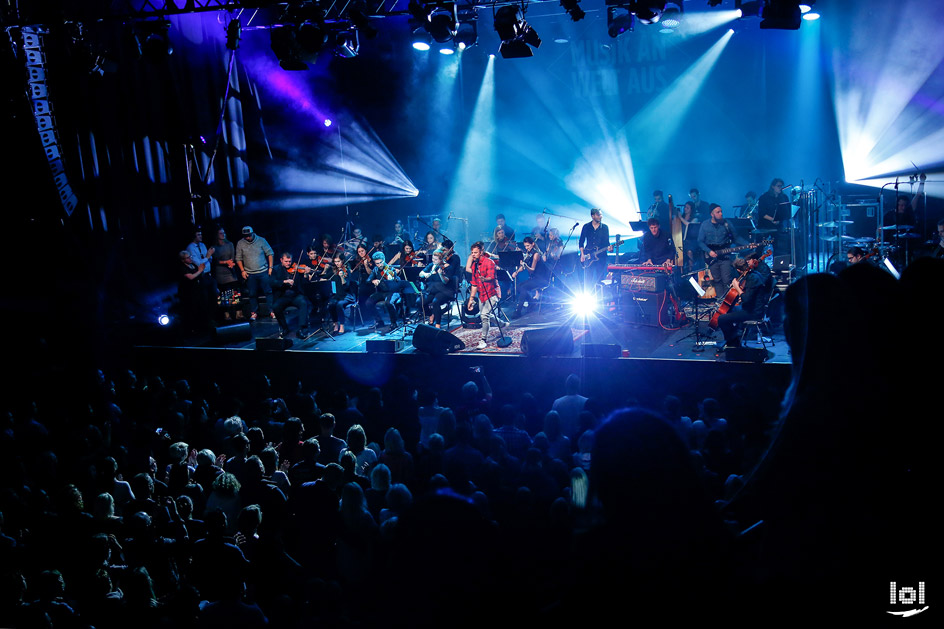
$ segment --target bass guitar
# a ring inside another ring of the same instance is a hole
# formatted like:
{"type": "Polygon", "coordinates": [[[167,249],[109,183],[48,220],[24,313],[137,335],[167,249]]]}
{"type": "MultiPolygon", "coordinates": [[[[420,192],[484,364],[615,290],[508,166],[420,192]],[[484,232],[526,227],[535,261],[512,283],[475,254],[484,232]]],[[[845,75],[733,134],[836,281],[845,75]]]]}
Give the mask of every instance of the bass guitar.
{"type": "Polygon", "coordinates": [[[614,248],[621,246],[626,241],[619,239],[614,243],[605,248],[601,248],[594,252],[589,254],[587,259],[581,263],[582,267],[585,269],[598,261],[600,256],[609,253],[614,248]]]}
{"type": "MultiPolygon", "coordinates": [[[[744,245],[732,247],[716,248],[708,245],[717,256],[726,255],[726,254],[754,248],[761,246],[769,246],[773,241],[768,239],[758,243],[751,243],[744,245]]],[[[705,254],[705,260],[708,264],[713,260],[712,256],[705,254]]]]}

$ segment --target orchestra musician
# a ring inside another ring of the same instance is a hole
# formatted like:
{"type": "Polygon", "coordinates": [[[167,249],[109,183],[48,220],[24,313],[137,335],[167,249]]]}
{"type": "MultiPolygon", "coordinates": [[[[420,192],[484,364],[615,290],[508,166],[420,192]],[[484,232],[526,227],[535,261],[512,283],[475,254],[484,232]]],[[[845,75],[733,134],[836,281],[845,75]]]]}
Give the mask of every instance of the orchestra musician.
{"type": "Polygon", "coordinates": [[[439,217],[435,217],[431,222],[431,227],[433,232],[435,236],[435,240],[438,242],[446,237],[442,234],[442,222],[439,217]]]}
{"type": "Polygon", "coordinates": [[[689,201],[685,204],[680,214],[680,218],[683,228],[683,253],[685,262],[686,272],[692,271],[695,266],[695,253],[698,248],[697,244],[699,229],[699,221],[695,211],[693,202],[689,201]]]}
{"type": "Polygon", "coordinates": [[[511,228],[511,226],[507,224],[504,214],[498,214],[496,217],[496,232],[498,228],[502,228],[505,232],[506,238],[512,242],[514,242],[515,238],[515,230],[511,228]]]}
{"type": "MultiPolygon", "coordinates": [[[[608,226],[602,222],[602,211],[598,208],[591,208],[591,221],[584,224],[582,228],[578,245],[580,252],[580,263],[588,262],[592,256],[603,250],[612,251],[613,247],[609,242],[609,233],[608,226]]],[[[584,286],[588,289],[602,279],[606,272],[607,266],[606,254],[601,254],[590,264],[584,270],[584,286]]]]}
{"type": "Polygon", "coordinates": [[[394,224],[394,232],[390,239],[388,240],[389,244],[399,246],[409,239],[409,235],[404,229],[404,223],[400,220],[398,218],[394,224]]]}
{"type": "Polygon", "coordinates": [[[345,309],[354,305],[357,298],[358,286],[354,280],[354,275],[348,267],[342,255],[338,254],[332,260],[331,274],[328,280],[334,285],[327,306],[327,310],[333,322],[333,333],[338,334],[345,334],[345,309]]]}
{"type": "Polygon", "coordinates": [[[418,252],[422,253],[424,258],[428,260],[428,259],[432,252],[441,247],[438,241],[436,232],[431,230],[426,233],[424,237],[424,241],[422,245],[418,250],[418,252]]]}
{"type": "Polygon", "coordinates": [[[504,252],[513,252],[518,250],[517,244],[509,237],[505,227],[499,226],[494,229],[494,241],[489,245],[488,253],[493,254],[504,252]]]}
{"type": "Polygon", "coordinates": [[[351,264],[352,272],[352,280],[356,287],[356,296],[359,307],[363,310],[370,295],[374,293],[375,289],[374,285],[367,280],[374,265],[371,256],[371,251],[366,244],[362,243],[356,248],[354,259],[351,264]]]}
{"type": "Polygon", "coordinates": [[[544,262],[550,265],[555,264],[562,254],[563,248],[563,242],[560,237],[559,229],[555,228],[550,228],[548,232],[548,238],[544,248],[543,257],[544,262]]]}
{"type": "Polygon", "coordinates": [[[653,201],[647,210],[646,215],[647,219],[666,217],[669,215],[669,206],[663,199],[663,191],[658,189],[653,191],[653,201]]]}
{"type": "Polygon", "coordinates": [[[718,296],[724,295],[733,278],[732,257],[728,254],[717,254],[715,250],[729,247],[733,244],[746,245],[747,241],[736,234],[732,226],[723,216],[723,209],[718,204],[711,204],[710,220],[701,224],[698,236],[698,244],[701,251],[707,256],[708,266],[718,296]]]}
{"type": "Polygon", "coordinates": [[[371,256],[374,266],[368,278],[368,282],[376,288],[376,292],[369,296],[367,301],[374,305],[375,326],[380,330],[384,326],[378,303],[382,302],[390,320],[390,329],[396,327],[397,317],[397,304],[401,295],[404,290],[406,282],[398,279],[396,274],[397,269],[386,263],[386,257],[382,251],[376,251],[371,256]]]}
{"type": "Polygon", "coordinates": [[[783,192],[784,182],[781,178],[774,178],[771,183],[770,187],[758,200],[758,216],[757,229],[772,229],[781,230],[782,223],[790,218],[790,202],[788,196],[783,192]]]}
{"type": "Polygon", "coordinates": [[[455,298],[458,274],[461,270],[457,256],[451,256],[453,263],[443,260],[445,250],[436,248],[431,255],[431,261],[419,274],[420,278],[425,280],[426,290],[426,305],[429,324],[440,329],[443,310],[443,306],[447,305],[455,298]]]}
{"type": "Polygon", "coordinates": [[[518,269],[514,271],[512,277],[516,279],[521,271],[528,271],[529,279],[517,286],[516,308],[511,318],[517,318],[521,316],[524,302],[532,303],[537,290],[546,287],[548,279],[548,271],[541,254],[533,238],[529,236],[524,239],[525,250],[523,259],[518,269]]]}
{"type": "Polygon", "coordinates": [[[308,338],[310,335],[308,330],[310,303],[301,290],[302,275],[296,265],[292,265],[292,254],[285,251],[280,257],[280,265],[275,269],[270,277],[274,302],[273,311],[279,324],[279,338],[285,338],[290,332],[285,313],[286,309],[291,306],[295,306],[298,310],[299,326],[297,333],[297,338],[308,338]]]}
{"type": "Polygon", "coordinates": [[[642,264],[649,265],[664,265],[667,261],[674,260],[676,254],[675,247],[671,240],[669,235],[661,229],[659,218],[651,218],[647,221],[648,229],[648,233],[644,234],[642,243],[643,245],[643,255],[648,259],[642,264]]]}
{"type": "Polygon", "coordinates": [[[739,218],[756,219],[755,214],[758,208],[758,202],[755,191],[748,191],[745,195],[745,203],[741,208],[739,214],[739,218]]]}
{"type": "Polygon", "coordinates": [[[847,251],[847,260],[849,265],[857,264],[867,259],[867,254],[864,250],[857,246],[852,246],[847,251]]]}
{"type": "MultiPolygon", "coordinates": [[[[489,319],[492,312],[500,301],[501,293],[495,274],[495,263],[484,253],[484,245],[480,240],[471,245],[471,251],[466,263],[466,271],[471,274],[471,288],[466,310],[473,311],[475,299],[479,298],[482,335],[481,339],[476,348],[480,350],[487,348],[487,340],[490,327],[489,319]]],[[[502,326],[501,322],[496,318],[496,324],[502,326]]]]}
{"type": "MultiPolygon", "coordinates": [[[[762,316],[767,297],[769,293],[768,285],[761,274],[756,270],[751,270],[748,260],[744,258],[738,258],[733,263],[733,268],[742,276],[737,280],[733,281],[730,288],[740,296],[740,303],[730,312],[720,315],[718,319],[718,324],[724,335],[725,344],[721,351],[739,347],[739,327],[742,322],[756,319],[762,316]]],[[[758,266],[767,266],[762,263],[758,266]]]]}
{"type": "Polygon", "coordinates": [[[694,215],[700,223],[708,220],[711,212],[711,205],[707,202],[701,199],[699,190],[694,187],[690,189],[689,194],[690,199],[693,205],[694,215]]]}

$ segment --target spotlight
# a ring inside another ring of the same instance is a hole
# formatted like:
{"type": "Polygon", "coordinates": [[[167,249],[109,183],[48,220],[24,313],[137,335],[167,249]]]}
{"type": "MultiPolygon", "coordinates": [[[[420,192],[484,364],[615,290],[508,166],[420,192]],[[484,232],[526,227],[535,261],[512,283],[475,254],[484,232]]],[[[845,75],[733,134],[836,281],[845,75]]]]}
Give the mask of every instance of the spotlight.
{"type": "Polygon", "coordinates": [[[586,14],[579,6],[580,0],[560,0],[560,6],[564,8],[567,14],[569,15],[573,22],[577,22],[584,18],[586,14]]]}
{"type": "Polygon", "coordinates": [[[681,0],[665,2],[660,23],[663,28],[676,29],[681,25],[683,6],[681,0]]]}
{"type": "Polygon", "coordinates": [[[308,69],[307,64],[302,61],[300,49],[296,41],[296,30],[294,27],[282,26],[270,28],[270,42],[271,48],[282,69],[288,71],[303,71],[308,69]]]}
{"type": "Polygon", "coordinates": [[[452,55],[456,52],[453,48],[449,47],[443,47],[439,49],[439,53],[443,55],[452,55]]]}
{"type": "Polygon", "coordinates": [[[135,37],[138,47],[139,53],[147,58],[155,61],[172,54],[173,50],[169,37],[170,22],[166,20],[149,20],[135,23],[135,37]]]}
{"type": "Polygon", "coordinates": [[[607,23],[608,33],[611,38],[615,38],[628,31],[632,33],[634,26],[634,17],[627,6],[607,6],[607,23]]]}
{"type": "Polygon", "coordinates": [[[368,39],[372,39],[377,36],[378,31],[369,24],[369,19],[362,2],[358,2],[348,10],[348,17],[356,30],[362,32],[368,39]]]}
{"type": "Polygon", "coordinates": [[[802,19],[808,21],[813,21],[817,20],[822,16],[817,12],[810,11],[802,15],[802,19]]]}
{"type": "Polygon", "coordinates": [[[330,127],[332,124],[332,120],[326,118],[323,123],[325,127],[330,127]]]}
{"type": "Polygon", "coordinates": [[[234,51],[238,49],[241,36],[241,25],[239,19],[235,19],[230,21],[226,28],[226,45],[227,49],[234,51]]]}
{"type": "Polygon", "coordinates": [[[334,52],[336,56],[344,58],[352,58],[357,56],[359,52],[359,29],[350,29],[352,30],[341,31],[336,34],[334,39],[335,45],[334,52]]]}
{"type": "Polygon", "coordinates": [[[800,4],[799,7],[801,14],[805,14],[809,12],[812,8],[811,5],[807,4],[800,4]]]}
{"type": "Polygon", "coordinates": [[[503,58],[521,58],[534,56],[531,47],[537,48],[541,45],[541,40],[537,32],[525,21],[521,17],[521,11],[517,5],[507,5],[502,7],[495,12],[493,26],[502,41],[499,50],[503,58]]]}
{"type": "Polygon", "coordinates": [[[570,310],[578,317],[584,318],[594,313],[597,309],[597,302],[592,293],[584,292],[576,294],[570,301],[570,310]]]}
{"type": "Polygon", "coordinates": [[[160,314],[157,318],[158,324],[163,327],[167,326],[171,323],[171,319],[169,315],[165,314],[160,314]]]}
{"type": "Polygon", "coordinates": [[[736,10],[742,11],[739,17],[743,18],[752,17],[760,17],[764,3],[760,0],[750,0],[748,1],[736,0],[735,4],[736,10]]]}
{"type": "Polygon", "coordinates": [[[419,0],[410,0],[408,11],[412,17],[410,24],[414,29],[420,27],[424,28],[436,43],[445,43],[452,40],[456,35],[460,25],[458,15],[457,3],[444,1],[429,3],[424,3],[419,0]]]}
{"type": "Polygon", "coordinates": [[[637,19],[644,24],[654,24],[659,22],[666,4],[664,0],[636,0],[633,5],[632,9],[637,19]]]}
{"type": "Polygon", "coordinates": [[[801,13],[798,0],[768,0],[762,11],[762,20],[760,24],[760,29],[795,30],[799,29],[801,22],[801,13]]]}
{"type": "Polygon", "coordinates": [[[475,46],[477,43],[477,22],[473,20],[471,21],[464,21],[460,22],[457,32],[455,36],[455,40],[460,48],[475,46]]]}
{"type": "Polygon", "coordinates": [[[424,27],[418,26],[412,31],[412,47],[417,50],[422,51],[428,51],[430,48],[431,37],[424,27]]]}

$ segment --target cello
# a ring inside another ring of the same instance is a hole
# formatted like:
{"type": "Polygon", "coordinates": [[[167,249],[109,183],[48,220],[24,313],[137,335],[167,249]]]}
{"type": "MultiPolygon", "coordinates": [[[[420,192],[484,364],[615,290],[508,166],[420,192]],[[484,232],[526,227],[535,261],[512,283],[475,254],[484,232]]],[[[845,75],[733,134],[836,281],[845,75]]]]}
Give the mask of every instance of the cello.
{"type": "Polygon", "coordinates": [[[761,262],[772,254],[772,250],[768,250],[764,255],[759,258],[747,261],[747,267],[744,272],[740,274],[738,278],[734,279],[717,310],[712,316],[709,322],[710,329],[717,329],[719,324],[719,319],[722,314],[728,314],[740,298],[741,290],[740,281],[744,279],[749,272],[757,268],[761,262]]]}

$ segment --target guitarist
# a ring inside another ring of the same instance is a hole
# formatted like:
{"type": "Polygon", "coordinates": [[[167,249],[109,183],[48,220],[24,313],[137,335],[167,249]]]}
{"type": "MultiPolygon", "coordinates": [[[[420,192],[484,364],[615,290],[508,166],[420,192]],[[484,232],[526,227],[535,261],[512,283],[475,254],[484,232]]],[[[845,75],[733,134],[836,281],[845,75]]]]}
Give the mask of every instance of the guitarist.
{"type": "Polygon", "coordinates": [[[710,211],[710,220],[702,223],[698,236],[698,247],[705,254],[716,292],[720,297],[725,294],[733,279],[732,258],[729,254],[717,254],[715,250],[730,247],[732,243],[740,245],[748,245],[747,241],[736,234],[733,228],[723,217],[723,209],[718,204],[712,204],[710,211]]]}
{"type": "MultiPolygon", "coordinates": [[[[608,226],[602,222],[602,211],[598,208],[592,208],[591,213],[591,221],[583,225],[578,244],[581,254],[580,259],[581,263],[587,262],[595,254],[603,250],[612,251],[612,246],[609,242],[609,233],[608,226]]],[[[606,273],[607,265],[606,255],[600,254],[584,270],[584,287],[588,289],[601,280],[606,273]]]]}

